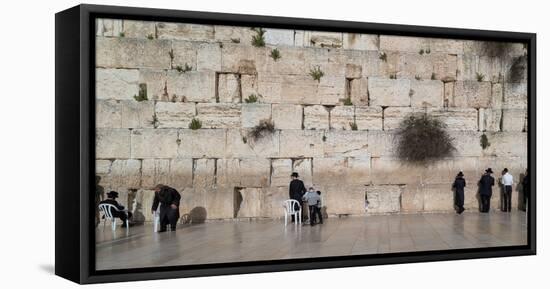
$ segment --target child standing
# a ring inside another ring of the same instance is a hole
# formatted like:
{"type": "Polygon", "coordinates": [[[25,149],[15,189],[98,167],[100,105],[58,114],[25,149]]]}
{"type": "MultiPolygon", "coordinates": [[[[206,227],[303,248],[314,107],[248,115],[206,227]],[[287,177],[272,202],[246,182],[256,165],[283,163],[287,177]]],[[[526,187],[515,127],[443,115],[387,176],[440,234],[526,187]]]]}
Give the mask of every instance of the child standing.
{"type": "Polygon", "coordinates": [[[315,225],[315,218],[317,210],[319,210],[318,205],[319,202],[320,204],[320,196],[314,191],[313,187],[310,187],[307,193],[306,193],[303,198],[305,202],[306,201],[308,205],[310,221],[310,225],[313,226],[315,225]]]}

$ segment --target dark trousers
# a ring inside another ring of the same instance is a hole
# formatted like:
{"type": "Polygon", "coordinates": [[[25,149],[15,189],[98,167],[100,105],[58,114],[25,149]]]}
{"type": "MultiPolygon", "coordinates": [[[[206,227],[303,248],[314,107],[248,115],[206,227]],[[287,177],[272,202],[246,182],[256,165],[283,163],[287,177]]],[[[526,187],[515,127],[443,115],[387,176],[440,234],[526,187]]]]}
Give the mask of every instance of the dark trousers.
{"type": "Polygon", "coordinates": [[[464,192],[462,191],[456,191],[455,196],[455,206],[457,207],[457,211],[458,213],[462,213],[464,210],[464,192]]]}
{"type": "Polygon", "coordinates": [[[161,207],[159,216],[160,218],[160,229],[161,231],[165,231],[167,229],[167,225],[170,224],[171,229],[175,231],[177,223],[179,216],[179,210],[178,208],[174,209],[168,206],[166,207],[161,207]]]}
{"type": "Polygon", "coordinates": [[[309,214],[310,224],[313,225],[316,223],[316,219],[318,216],[319,220],[319,223],[323,224],[323,217],[322,219],[321,209],[317,206],[316,205],[312,206],[310,204],[309,209],[309,214]]]}
{"type": "Polygon", "coordinates": [[[481,201],[481,212],[485,213],[489,212],[490,208],[490,202],[491,196],[487,195],[480,195],[481,201]]]}
{"type": "Polygon", "coordinates": [[[511,204],[512,190],[512,186],[504,186],[504,190],[502,206],[502,211],[506,212],[510,212],[511,210],[511,204]]]}
{"type": "Polygon", "coordinates": [[[131,218],[132,217],[132,213],[130,212],[124,212],[116,211],[118,212],[113,212],[112,216],[118,218],[123,222],[122,226],[125,227],[126,225],[126,220],[131,218]]]}

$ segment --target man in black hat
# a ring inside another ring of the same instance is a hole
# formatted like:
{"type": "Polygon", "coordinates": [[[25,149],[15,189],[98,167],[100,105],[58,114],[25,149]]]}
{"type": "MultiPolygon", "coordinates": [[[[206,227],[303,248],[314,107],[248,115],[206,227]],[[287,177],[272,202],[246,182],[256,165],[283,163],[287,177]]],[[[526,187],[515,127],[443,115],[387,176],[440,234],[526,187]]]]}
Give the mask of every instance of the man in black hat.
{"type": "Polygon", "coordinates": [[[481,178],[479,182],[479,192],[481,200],[481,212],[484,213],[488,213],[490,209],[490,201],[492,194],[492,188],[494,185],[494,179],[491,175],[493,172],[491,168],[488,168],[485,172],[485,173],[481,178]]]}
{"type": "Polygon", "coordinates": [[[177,222],[179,218],[179,207],[181,196],[178,191],[171,187],[159,184],[154,187],[155,195],[152,207],[152,213],[154,214],[160,203],[160,211],[159,215],[160,219],[160,232],[167,232],[167,225],[170,223],[171,231],[175,231],[176,229],[177,222]]]}
{"type": "Polygon", "coordinates": [[[461,170],[457,175],[454,182],[452,187],[455,189],[455,200],[456,212],[461,215],[464,211],[464,189],[466,185],[466,181],[465,181],[463,172],[461,170]]]}
{"type": "MultiPolygon", "coordinates": [[[[122,221],[122,227],[126,227],[126,220],[132,218],[132,213],[127,211],[124,206],[120,205],[116,200],[119,196],[118,192],[114,191],[111,191],[107,193],[107,199],[106,199],[98,203],[101,204],[110,204],[115,206],[118,210],[113,210],[111,207],[111,213],[113,217],[118,218],[122,221]]],[[[131,226],[132,225],[134,224],[129,222],[131,226]]]]}
{"type": "MultiPolygon", "coordinates": [[[[306,192],[306,189],[304,184],[303,181],[299,180],[299,176],[297,172],[293,172],[291,175],[291,181],[289,185],[289,198],[295,200],[299,203],[301,204],[302,200],[303,197],[306,192]]],[[[294,214],[292,217],[292,222],[294,222],[294,214]]],[[[296,204],[295,210],[299,209],[296,204]]],[[[303,220],[303,212],[302,214],[302,222],[303,220]]]]}

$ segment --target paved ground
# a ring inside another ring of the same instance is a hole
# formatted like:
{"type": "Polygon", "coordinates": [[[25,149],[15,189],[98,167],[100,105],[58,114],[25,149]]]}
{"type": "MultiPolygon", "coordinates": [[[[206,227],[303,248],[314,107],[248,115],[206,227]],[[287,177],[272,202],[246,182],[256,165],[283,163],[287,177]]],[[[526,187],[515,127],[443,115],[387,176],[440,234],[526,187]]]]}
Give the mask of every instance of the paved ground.
{"type": "Polygon", "coordinates": [[[130,228],[128,233],[123,229],[119,228],[113,233],[108,225],[103,231],[102,224],[96,232],[96,266],[98,270],[111,269],[179,265],[261,260],[363,254],[467,248],[497,246],[522,245],[527,244],[527,231],[525,213],[520,211],[509,214],[498,212],[489,214],[465,213],[460,216],[453,214],[422,214],[335,218],[325,219],[325,224],[312,227],[308,226],[299,227],[292,225],[285,227],[283,221],[275,220],[228,222],[219,222],[191,225],[181,225],[176,232],[154,233],[151,223],[130,228]]]}

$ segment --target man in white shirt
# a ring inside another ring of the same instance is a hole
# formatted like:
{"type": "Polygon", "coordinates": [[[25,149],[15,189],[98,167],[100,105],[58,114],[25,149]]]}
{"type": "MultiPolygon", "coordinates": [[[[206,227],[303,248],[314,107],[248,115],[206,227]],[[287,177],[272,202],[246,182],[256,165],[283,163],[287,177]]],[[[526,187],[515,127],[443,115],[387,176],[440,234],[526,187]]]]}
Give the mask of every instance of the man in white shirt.
{"type": "Polygon", "coordinates": [[[511,200],[512,190],[513,180],[513,176],[509,173],[507,168],[506,167],[503,171],[503,175],[501,181],[502,184],[504,188],[504,200],[502,208],[503,213],[504,212],[510,212],[511,210],[511,200]]]}

